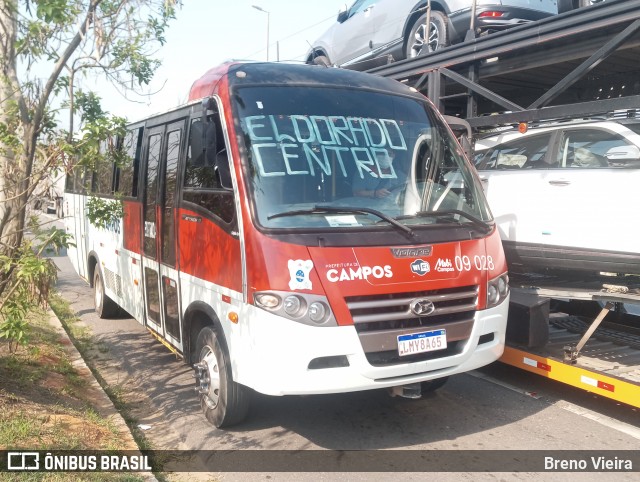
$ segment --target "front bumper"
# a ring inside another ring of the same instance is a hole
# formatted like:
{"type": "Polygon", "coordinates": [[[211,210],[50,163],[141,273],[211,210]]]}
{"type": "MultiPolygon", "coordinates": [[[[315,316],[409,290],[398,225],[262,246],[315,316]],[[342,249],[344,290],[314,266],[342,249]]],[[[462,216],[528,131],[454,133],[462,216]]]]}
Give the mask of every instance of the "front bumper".
{"type": "Polygon", "coordinates": [[[367,359],[354,326],[324,327],[313,327],[294,322],[249,305],[244,306],[238,323],[227,333],[234,380],[266,395],[293,395],[338,393],[390,387],[430,380],[465,372],[491,363],[501,356],[504,349],[508,304],[507,299],[492,309],[476,312],[471,333],[461,352],[450,356],[388,366],[372,366],[367,359]],[[339,357],[348,359],[348,366],[329,368],[309,368],[311,361],[327,357],[339,357]]]}

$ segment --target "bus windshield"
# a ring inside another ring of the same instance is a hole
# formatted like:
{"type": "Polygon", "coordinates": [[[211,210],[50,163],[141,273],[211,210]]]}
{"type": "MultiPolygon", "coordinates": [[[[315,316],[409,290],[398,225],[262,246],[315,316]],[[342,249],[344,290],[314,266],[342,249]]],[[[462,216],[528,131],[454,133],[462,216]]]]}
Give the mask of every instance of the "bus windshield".
{"type": "Polygon", "coordinates": [[[412,227],[457,223],[477,225],[492,220],[478,182],[458,145],[448,130],[435,115],[427,102],[414,98],[356,89],[298,86],[239,87],[234,94],[234,108],[239,120],[248,160],[246,176],[253,199],[256,221],[260,226],[271,229],[327,229],[400,224],[412,227]]]}

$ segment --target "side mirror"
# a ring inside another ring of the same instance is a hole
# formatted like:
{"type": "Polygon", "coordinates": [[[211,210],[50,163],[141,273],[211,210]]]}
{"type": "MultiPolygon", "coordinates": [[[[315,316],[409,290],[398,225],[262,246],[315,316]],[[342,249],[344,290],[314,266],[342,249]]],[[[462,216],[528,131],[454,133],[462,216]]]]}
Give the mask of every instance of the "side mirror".
{"type": "Polygon", "coordinates": [[[604,154],[610,164],[623,163],[627,161],[636,161],[640,160],[640,147],[633,145],[624,145],[611,148],[604,154]]]}
{"type": "Polygon", "coordinates": [[[340,8],[337,18],[337,22],[342,23],[348,19],[349,17],[349,10],[346,4],[340,8]]]}

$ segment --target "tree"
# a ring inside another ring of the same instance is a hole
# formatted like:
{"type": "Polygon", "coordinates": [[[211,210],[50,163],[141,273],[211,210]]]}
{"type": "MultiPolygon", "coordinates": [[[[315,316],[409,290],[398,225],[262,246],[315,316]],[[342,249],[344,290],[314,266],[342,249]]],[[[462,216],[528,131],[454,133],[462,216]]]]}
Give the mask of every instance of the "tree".
{"type": "MultiPolygon", "coordinates": [[[[12,304],[10,297],[25,292],[18,284],[35,280],[18,276],[25,251],[24,233],[27,222],[27,206],[34,191],[51,170],[65,165],[83,149],[90,150],[99,138],[106,139],[105,129],[123,125],[120,121],[109,122],[92,95],[75,92],[79,73],[95,72],[109,79],[124,93],[148,84],[160,62],[152,57],[154,50],[164,43],[164,32],[174,15],[178,0],[0,0],[0,260],[0,324],[7,319],[6,309],[12,304]],[[52,107],[54,101],[66,100],[70,112],[69,131],[65,134],[57,127],[55,111],[52,107]],[[77,99],[81,102],[85,124],[85,136],[78,141],[73,138],[73,122],[77,99]],[[47,72],[43,79],[35,76],[36,67],[38,72],[47,72]]],[[[51,239],[64,242],[60,235],[52,235],[51,239]]]]}

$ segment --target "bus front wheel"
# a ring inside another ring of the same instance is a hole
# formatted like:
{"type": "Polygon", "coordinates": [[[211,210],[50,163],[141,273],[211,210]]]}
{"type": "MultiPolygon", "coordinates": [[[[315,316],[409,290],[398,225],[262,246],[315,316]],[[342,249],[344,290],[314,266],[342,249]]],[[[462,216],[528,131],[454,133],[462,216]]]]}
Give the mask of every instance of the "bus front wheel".
{"type": "Polygon", "coordinates": [[[206,326],[199,333],[196,344],[197,363],[194,365],[196,381],[196,389],[199,394],[201,406],[207,419],[215,426],[219,428],[228,427],[241,422],[248,414],[250,393],[248,388],[233,381],[228,352],[224,343],[219,340],[219,335],[210,326],[206,326]]]}

